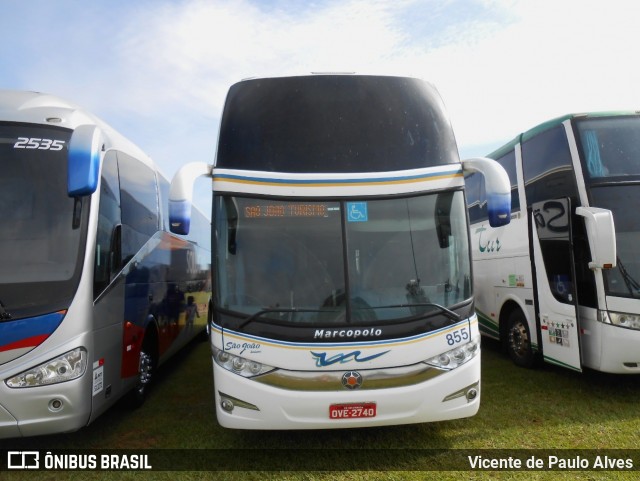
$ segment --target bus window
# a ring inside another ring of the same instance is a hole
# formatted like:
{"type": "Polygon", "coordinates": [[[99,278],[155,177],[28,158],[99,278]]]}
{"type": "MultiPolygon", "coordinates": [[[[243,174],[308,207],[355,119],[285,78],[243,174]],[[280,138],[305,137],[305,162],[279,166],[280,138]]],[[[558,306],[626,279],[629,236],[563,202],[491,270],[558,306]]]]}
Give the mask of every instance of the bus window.
{"type": "Polygon", "coordinates": [[[342,76],[320,76],[311,77],[269,78],[239,83],[231,87],[226,102],[221,124],[217,160],[217,167],[282,172],[361,172],[365,164],[367,170],[381,172],[455,163],[459,161],[455,142],[440,100],[422,81],[398,77],[342,76]]]}
{"type": "Polygon", "coordinates": [[[582,149],[582,157],[588,179],[599,179],[611,177],[632,176],[640,175],[640,165],[637,161],[640,156],[640,120],[636,117],[628,117],[624,118],[605,118],[583,119],[576,122],[582,149]]]}
{"type": "Polygon", "coordinates": [[[575,176],[573,170],[571,156],[564,127],[560,125],[539,134],[522,144],[523,168],[526,198],[529,206],[537,202],[565,197],[570,197],[576,201],[578,197],[575,176]]]}
{"type": "Polygon", "coordinates": [[[118,153],[121,194],[122,220],[122,250],[123,262],[125,265],[147,240],[158,230],[158,204],[155,174],[151,169],[139,161],[125,154],[118,153]]]}
{"type": "Polygon", "coordinates": [[[102,173],[96,244],[94,275],[94,299],[98,296],[111,281],[119,269],[121,261],[120,256],[120,225],[121,221],[120,206],[120,191],[118,175],[117,157],[115,151],[110,151],[105,156],[102,173]]]}

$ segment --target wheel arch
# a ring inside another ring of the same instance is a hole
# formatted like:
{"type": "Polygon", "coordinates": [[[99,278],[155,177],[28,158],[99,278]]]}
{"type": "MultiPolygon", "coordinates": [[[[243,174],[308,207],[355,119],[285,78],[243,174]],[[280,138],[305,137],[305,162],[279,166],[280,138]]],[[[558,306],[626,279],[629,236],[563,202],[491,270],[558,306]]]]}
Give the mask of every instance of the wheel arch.
{"type": "Polygon", "coordinates": [[[528,321],[526,310],[521,304],[518,299],[513,297],[508,297],[505,301],[500,308],[499,319],[499,332],[500,340],[502,344],[506,343],[507,336],[508,330],[508,320],[510,315],[516,310],[520,310],[525,319],[528,321]]]}

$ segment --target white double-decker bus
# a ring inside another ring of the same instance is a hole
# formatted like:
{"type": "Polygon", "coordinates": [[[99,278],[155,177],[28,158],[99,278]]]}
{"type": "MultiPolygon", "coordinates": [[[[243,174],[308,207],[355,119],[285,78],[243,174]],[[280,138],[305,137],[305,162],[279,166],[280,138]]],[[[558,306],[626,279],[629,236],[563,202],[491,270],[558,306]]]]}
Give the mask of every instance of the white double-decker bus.
{"type": "Polygon", "coordinates": [[[640,117],[635,111],[568,115],[544,123],[519,135],[512,141],[491,154],[508,171],[512,188],[512,219],[510,225],[493,230],[487,229],[482,184],[475,174],[467,178],[467,191],[470,214],[478,315],[483,333],[503,341],[512,359],[519,365],[530,366],[538,359],[579,371],[585,367],[610,373],[640,373],[640,275],[638,205],[640,194],[640,117]]]}
{"type": "MultiPolygon", "coordinates": [[[[472,416],[478,410],[480,397],[480,354],[478,322],[474,312],[468,227],[463,171],[450,124],[438,94],[430,84],[413,78],[374,76],[321,74],[316,75],[244,80],[230,87],[222,116],[215,165],[187,164],[173,179],[171,189],[171,226],[178,232],[187,232],[193,179],[201,175],[213,178],[213,318],[211,334],[216,411],[219,423],[225,427],[247,429],[339,428],[424,422],[472,416]]],[[[496,225],[509,221],[509,187],[506,174],[494,161],[482,159],[464,165],[484,173],[493,196],[489,207],[496,225]]]]}
{"type": "Polygon", "coordinates": [[[0,251],[0,438],[29,436],[76,430],[88,424],[128,392],[136,405],[143,401],[156,368],[205,328],[210,295],[210,224],[204,216],[194,211],[191,237],[169,234],[167,201],[170,183],[159,173],[149,157],[102,121],[63,99],[33,92],[0,91],[0,251]]]}

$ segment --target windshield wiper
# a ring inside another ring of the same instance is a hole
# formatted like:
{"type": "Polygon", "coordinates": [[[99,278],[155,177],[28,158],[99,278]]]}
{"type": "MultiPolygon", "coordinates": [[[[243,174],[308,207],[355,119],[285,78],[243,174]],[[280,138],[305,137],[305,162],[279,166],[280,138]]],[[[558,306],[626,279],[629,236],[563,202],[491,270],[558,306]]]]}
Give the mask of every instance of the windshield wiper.
{"type": "Polygon", "coordinates": [[[242,322],[238,327],[239,331],[247,325],[251,323],[259,317],[265,314],[272,313],[296,313],[315,312],[313,313],[322,312],[326,312],[326,310],[314,309],[285,308],[266,308],[268,309],[263,309],[251,315],[242,322]]]}
{"type": "MultiPolygon", "coordinates": [[[[310,309],[288,308],[267,308],[257,311],[248,317],[239,325],[237,329],[241,330],[249,324],[265,314],[274,313],[321,313],[327,312],[327,309],[310,309]]],[[[434,307],[449,319],[453,321],[458,322],[462,320],[462,316],[451,310],[437,303],[426,302],[422,303],[400,304],[360,308],[358,309],[376,309],[418,307],[434,307]]],[[[421,318],[426,316],[419,315],[415,318],[421,318]]]]}
{"type": "Polygon", "coordinates": [[[625,283],[627,288],[632,296],[636,297],[636,292],[640,291],[640,285],[628,272],[621,261],[619,257],[617,257],[617,265],[625,283]]]}
{"type": "MultiPolygon", "coordinates": [[[[397,308],[427,307],[434,307],[440,311],[446,317],[453,321],[458,322],[462,320],[462,316],[451,310],[439,304],[430,302],[423,302],[419,303],[401,304],[379,306],[371,307],[366,309],[374,309],[397,308]]],[[[415,318],[421,318],[426,316],[419,315],[415,318]]]]}
{"type": "Polygon", "coordinates": [[[6,310],[4,305],[1,300],[0,303],[0,321],[4,321],[12,319],[12,315],[8,312],[6,310]]]}

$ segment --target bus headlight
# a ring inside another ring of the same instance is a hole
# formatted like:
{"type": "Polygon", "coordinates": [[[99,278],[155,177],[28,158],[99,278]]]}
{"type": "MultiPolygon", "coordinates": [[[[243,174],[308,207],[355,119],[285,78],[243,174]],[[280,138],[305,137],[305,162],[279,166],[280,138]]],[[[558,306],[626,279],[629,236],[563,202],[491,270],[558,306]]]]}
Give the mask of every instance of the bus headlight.
{"type": "Polygon", "coordinates": [[[275,370],[274,367],[262,364],[256,361],[249,360],[242,357],[233,355],[226,351],[214,347],[212,348],[214,361],[220,366],[229,371],[247,378],[263,374],[275,370]]]}
{"type": "Polygon", "coordinates": [[[21,373],[5,381],[8,387],[13,388],[18,388],[33,387],[54,384],[69,381],[78,378],[84,374],[87,366],[87,352],[85,348],[80,347],[75,349],[21,373]]]}
{"type": "Polygon", "coordinates": [[[452,370],[464,364],[478,355],[480,351],[480,339],[478,336],[468,343],[460,346],[424,361],[427,364],[445,370],[452,370]]]}
{"type": "Polygon", "coordinates": [[[608,317],[611,323],[612,324],[617,326],[631,329],[640,330],[640,316],[634,314],[613,312],[609,312],[608,317]]]}

